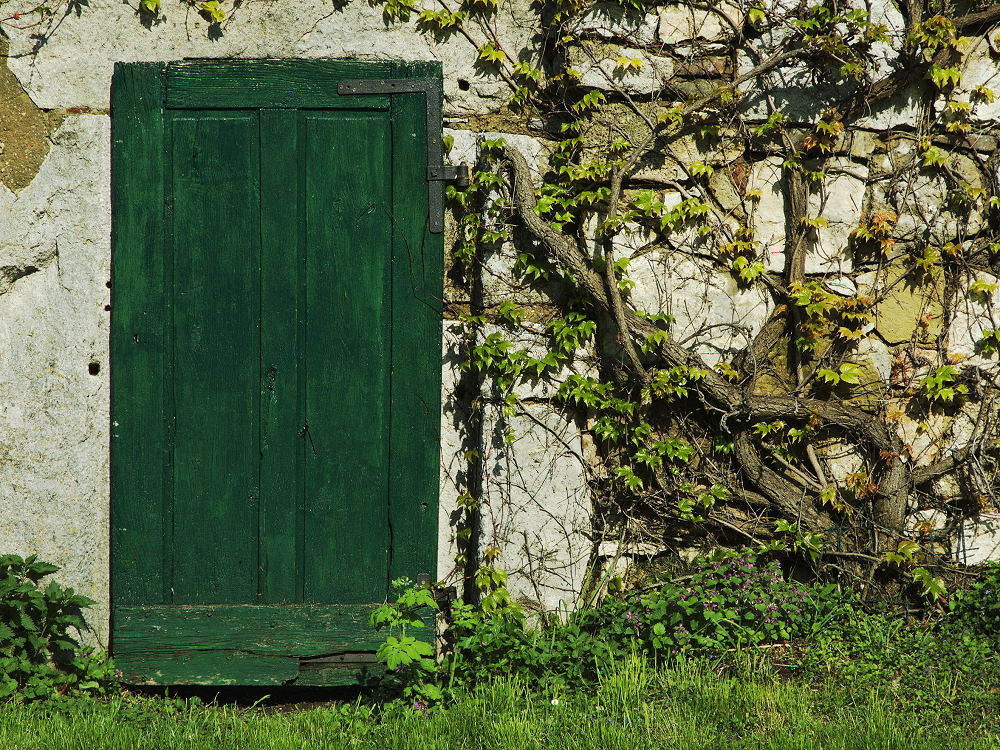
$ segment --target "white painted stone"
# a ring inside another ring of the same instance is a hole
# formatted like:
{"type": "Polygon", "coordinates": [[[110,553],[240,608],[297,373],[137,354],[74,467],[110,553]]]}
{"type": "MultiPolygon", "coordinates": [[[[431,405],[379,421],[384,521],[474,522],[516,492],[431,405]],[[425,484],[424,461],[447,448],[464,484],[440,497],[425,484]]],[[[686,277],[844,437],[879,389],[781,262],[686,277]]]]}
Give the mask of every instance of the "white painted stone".
{"type": "Polygon", "coordinates": [[[968,399],[957,412],[951,422],[946,440],[942,441],[941,454],[945,457],[953,455],[966,449],[977,440],[981,440],[984,435],[984,429],[995,416],[995,409],[991,403],[977,399],[968,399]]]}
{"type": "Polygon", "coordinates": [[[756,205],[753,210],[751,220],[755,230],[754,239],[759,245],[759,254],[766,259],[770,270],[781,271],[785,266],[784,249],[786,233],[784,183],[782,171],[782,159],[778,157],[766,157],[752,165],[747,186],[748,191],[759,191],[760,195],[755,199],[756,205]]]}
{"type": "Polygon", "coordinates": [[[633,557],[651,558],[668,551],[667,547],[662,544],[632,540],[623,542],[615,541],[603,541],[598,544],[597,556],[610,558],[626,556],[633,557]]]}
{"type": "Polygon", "coordinates": [[[832,440],[819,445],[817,453],[823,460],[830,472],[828,479],[840,486],[844,486],[847,475],[865,471],[866,465],[865,456],[855,445],[832,440]]]}
{"type": "Polygon", "coordinates": [[[951,421],[948,416],[938,413],[931,413],[925,418],[913,418],[903,412],[909,402],[894,399],[887,402],[887,411],[897,410],[901,414],[895,419],[898,434],[903,441],[907,456],[915,466],[926,466],[941,457],[941,449],[951,421]]]}
{"type": "Polygon", "coordinates": [[[911,532],[922,533],[928,533],[932,531],[945,528],[948,524],[947,514],[940,510],[934,509],[924,509],[915,511],[907,516],[904,524],[904,528],[911,532]]]}
{"type": "Polygon", "coordinates": [[[671,4],[660,9],[658,34],[659,42],[668,45],[676,45],[693,40],[719,41],[734,35],[734,28],[741,28],[743,21],[743,12],[739,6],[732,2],[713,3],[714,10],[710,10],[683,5],[671,4]]]}
{"type": "MultiPolygon", "coordinates": [[[[32,30],[20,31],[5,27],[11,38],[9,66],[32,98],[41,108],[81,107],[108,108],[111,73],[115,61],[157,61],[184,58],[267,57],[348,58],[367,60],[439,60],[443,63],[447,113],[488,112],[500,108],[511,91],[494,72],[476,63],[477,51],[461,34],[439,41],[417,29],[415,14],[409,23],[385,25],[381,9],[364,2],[350,3],[339,10],[323,0],[243,3],[217,39],[208,38],[207,23],[196,12],[179,3],[162,3],[163,19],[147,30],[141,26],[132,5],[113,0],[91,0],[81,13],[57,14],[58,23],[33,57],[30,53],[37,43],[32,30]],[[459,82],[469,84],[464,91],[459,82]]],[[[503,5],[496,15],[497,32],[509,54],[516,59],[539,59],[534,38],[538,15],[523,2],[503,5]]],[[[487,40],[472,26],[477,45],[487,40]]]]}
{"type": "Polygon", "coordinates": [[[566,611],[574,607],[586,574],[590,551],[591,499],[580,433],[572,418],[543,405],[523,405],[524,413],[505,419],[497,407],[489,406],[484,417],[484,485],[481,509],[481,548],[497,545],[503,551],[497,563],[509,573],[508,585],[513,598],[529,612],[566,611]],[[516,434],[513,442],[508,443],[506,437],[509,428],[516,434]]]}
{"type": "Polygon", "coordinates": [[[600,2],[595,4],[570,25],[570,30],[582,37],[624,41],[643,46],[650,45],[656,41],[657,15],[652,13],[645,13],[614,3],[600,2]]]}
{"type": "Polygon", "coordinates": [[[872,366],[880,379],[882,385],[888,386],[892,372],[893,356],[886,345],[875,336],[866,336],[858,342],[855,351],[856,356],[861,362],[866,362],[872,366]]]}
{"type": "MultiPolygon", "coordinates": [[[[983,229],[985,222],[984,214],[976,208],[954,212],[949,197],[951,185],[942,172],[929,172],[925,170],[918,173],[910,171],[908,179],[874,182],[871,187],[872,193],[877,202],[892,206],[899,216],[894,234],[899,240],[915,242],[929,241],[939,246],[955,240],[960,233],[966,236],[974,235],[983,229]]],[[[962,154],[953,153],[949,155],[948,169],[950,173],[975,188],[985,187],[975,161],[962,154]]],[[[895,168],[912,167],[919,157],[913,153],[913,144],[899,141],[888,155],[888,163],[895,168]]]]}
{"type": "Polygon", "coordinates": [[[967,519],[962,523],[960,533],[955,546],[955,556],[958,561],[968,565],[977,565],[1000,559],[1000,514],[991,514],[983,513],[974,518],[967,519]]]}
{"type": "Polygon", "coordinates": [[[849,297],[855,296],[858,291],[858,284],[849,276],[840,276],[838,277],[828,277],[823,280],[823,284],[826,289],[842,296],[849,297]]]}
{"type": "Polygon", "coordinates": [[[62,567],[56,578],[98,602],[90,613],[91,641],[106,646],[108,634],[109,491],[108,486],[108,313],[103,310],[108,301],[110,207],[108,169],[110,138],[108,118],[100,115],[69,116],[53,137],[50,153],[33,182],[16,195],[0,195],[0,267],[10,263],[37,262],[40,269],[16,280],[0,293],[0,515],[0,547],[4,552],[37,555],[62,567]],[[88,374],[89,362],[101,365],[99,376],[88,374]]]}
{"type": "Polygon", "coordinates": [[[602,59],[584,63],[580,68],[580,85],[608,91],[619,89],[631,94],[653,94],[661,92],[673,74],[674,68],[673,63],[669,58],[650,54],[643,50],[630,48],[621,48],[620,55],[631,59],[636,58],[642,60],[642,67],[638,71],[630,69],[626,71],[619,68],[617,58],[602,59]]]}
{"type": "MultiPolygon", "coordinates": [[[[845,157],[832,157],[828,163],[829,173],[820,190],[809,192],[809,217],[827,220],[827,225],[814,231],[813,238],[807,251],[805,267],[806,273],[850,273],[852,266],[847,248],[849,233],[858,225],[865,196],[868,167],[857,164],[845,157]]],[[[760,250],[770,270],[780,273],[785,267],[785,244],[786,232],[784,182],[781,158],[767,157],[752,166],[747,189],[761,191],[753,215],[756,242],[761,243],[760,250]]]]}

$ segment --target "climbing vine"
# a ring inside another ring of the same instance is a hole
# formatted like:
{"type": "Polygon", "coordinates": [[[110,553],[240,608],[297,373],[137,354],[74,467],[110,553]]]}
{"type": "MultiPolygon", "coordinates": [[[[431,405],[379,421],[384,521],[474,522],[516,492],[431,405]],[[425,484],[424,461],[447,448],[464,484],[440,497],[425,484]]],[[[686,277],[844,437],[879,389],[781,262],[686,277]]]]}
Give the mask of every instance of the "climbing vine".
{"type": "MultiPolygon", "coordinates": [[[[745,543],[797,553],[808,563],[862,587],[903,578],[929,599],[944,595],[945,581],[927,570],[929,530],[906,525],[909,511],[934,507],[958,516],[976,513],[996,501],[996,333],[992,321],[997,269],[997,157],[972,140],[992,137],[996,127],[976,110],[996,97],[984,84],[962,85],[972,39],[1000,21],[1000,6],[964,12],[913,1],[892,33],[865,8],[835,3],[740,6],[736,22],[717,9],[687,10],[722,17],[730,26],[724,36],[731,71],[688,93],[679,77],[663,79],[657,89],[638,94],[627,85],[653,55],[681,57],[657,42],[614,56],[584,32],[592,3],[546,3],[541,14],[550,20],[541,58],[514,60],[491,32],[476,50],[511,86],[510,111],[521,118],[544,118],[551,138],[546,163],[533,163],[510,142],[482,141],[477,176],[469,190],[449,193],[460,217],[454,256],[456,273],[471,280],[485,257],[505,242],[517,248],[516,272],[565,301],[544,324],[550,340],[544,355],[521,346],[527,312],[509,300],[463,319],[470,330],[467,367],[482,373],[488,392],[510,415],[518,409],[518,382],[547,377],[559,383],[556,401],[583,414],[601,459],[592,476],[608,526],[627,526],[637,537],[698,540],[730,547],[745,543]],[[637,304],[629,268],[659,252],[690,258],[730,277],[737,293],[759,289],[771,312],[741,346],[728,346],[724,356],[709,356],[712,332],[679,328],[674,314],[637,304]],[[865,202],[834,254],[852,262],[822,265],[819,257],[831,242],[823,206],[848,160],[870,168],[865,202]],[[763,96],[763,111],[749,116],[751,92],[790,72],[831,93],[809,121],[763,96]],[[860,159],[848,146],[871,109],[903,92],[919,101],[912,118],[860,159]],[[741,143],[745,160],[780,164],[772,184],[750,185],[744,173],[754,165],[711,158],[729,141],[741,143]],[[784,197],[777,248],[761,237],[763,190],[779,189],[784,197]],[[881,329],[904,294],[921,300],[905,341],[881,329]],[[653,154],[674,160],[677,179],[650,189],[641,166],[653,154]],[[894,357],[890,372],[879,374],[871,363],[873,346],[894,357]],[[596,354],[599,364],[585,375],[566,369],[569,362],[596,354]],[[678,159],[671,147],[692,141],[700,158],[678,159]],[[960,325],[979,333],[971,348],[958,346],[960,325]],[[846,527],[855,530],[835,548],[830,531],[846,527]],[[853,457],[846,469],[830,457],[840,449],[853,457]],[[961,488],[956,497],[939,488],[947,479],[961,488]],[[960,323],[954,311],[962,304],[974,307],[960,323]],[[601,53],[614,65],[599,67],[601,53]],[[593,82],[595,67],[607,80],[593,82]]],[[[480,23],[498,8],[488,3],[447,12],[448,29],[480,23]]],[[[719,50],[694,38],[685,59],[719,50]]],[[[624,13],[650,10],[645,3],[622,3],[624,13]]]]}

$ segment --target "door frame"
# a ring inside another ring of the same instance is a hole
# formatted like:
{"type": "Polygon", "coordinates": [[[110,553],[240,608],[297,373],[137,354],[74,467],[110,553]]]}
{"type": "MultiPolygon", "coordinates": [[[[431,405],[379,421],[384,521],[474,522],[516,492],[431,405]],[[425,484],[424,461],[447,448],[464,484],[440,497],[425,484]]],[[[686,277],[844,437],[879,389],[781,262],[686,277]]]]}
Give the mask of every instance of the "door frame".
{"type": "Polygon", "coordinates": [[[245,643],[260,640],[260,628],[271,628],[260,606],[235,604],[208,614],[217,623],[208,644],[193,623],[199,608],[171,605],[169,585],[172,567],[171,438],[168,299],[170,268],[168,233],[170,208],[164,192],[169,145],[164,126],[165,109],[356,108],[368,104],[390,109],[393,134],[392,182],[391,323],[388,502],[389,579],[437,574],[443,237],[428,227],[428,166],[427,127],[427,96],[441,96],[439,92],[370,96],[338,94],[337,85],[348,80],[398,78],[442,79],[440,62],[360,62],[336,60],[194,60],[168,63],[116,63],[112,84],[111,429],[111,556],[112,652],[129,681],[162,684],[338,684],[355,681],[368,672],[354,663],[367,663],[378,640],[359,612],[334,610],[324,605],[284,605],[304,637],[278,639],[260,654],[250,655],[245,643]],[[163,405],[157,419],[142,404],[163,405]],[[166,627],[176,638],[152,637],[166,627]]]}

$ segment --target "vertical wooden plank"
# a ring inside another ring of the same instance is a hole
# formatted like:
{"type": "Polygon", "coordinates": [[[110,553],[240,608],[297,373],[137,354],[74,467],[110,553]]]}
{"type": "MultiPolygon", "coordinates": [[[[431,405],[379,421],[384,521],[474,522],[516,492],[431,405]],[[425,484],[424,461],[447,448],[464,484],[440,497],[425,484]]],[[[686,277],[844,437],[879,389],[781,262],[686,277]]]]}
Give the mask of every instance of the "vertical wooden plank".
{"type": "Polygon", "coordinates": [[[260,363],[260,263],[259,126],[256,112],[172,111],[173,252],[175,445],[174,450],[174,603],[252,603],[257,600],[258,538],[260,363]]]}
{"type": "MultiPolygon", "coordinates": [[[[426,102],[421,95],[397,95],[392,102],[393,145],[393,210],[391,403],[389,520],[392,538],[390,578],[429,573],[433,581],[436,572],[440,445],[441,336],[443,269],[443,235],[427,232],[426,102]]],[[[395,77],[441,77],[441,63],[396,63],[395,77]]],[[[429,123],[429,127],[440,128],[442,123],[429,123]]]]}
{"type": "Polygon", "coordinates": [[[387,445],[389,340],[390,170],[391,149],[389,123],[385,113],[306,112],[305,131],[307,265],[306,418],[305,601],[347,603],[380,601],[385,596],[387,571],[387,445]]]}
{"type": "Polygon", "coordinates": [[[160,63],[116,64],[112,85],[112,226],[111,405],[112,597],[116,604],[150,604],[162,602],[162,505],[164,498],[164,468],[167,452],[166,428],[163,411],[164,271],[162,258],[164,133],[162,80],[164,65],[160,63]]]}
{"type": "Polygon", "coordinates": [[[261,601],[265,603],[286,603],[298,601],[298,581],[300,577],[297,549],[299,500],[302,492],[300,375],[298,338],[300,321],[299,270],[304,258],[300,258],[298,115],[297,110],[261,110],[260,115],[261,173],[260,207],[261,221],[261,405],[260,436],[261,468],[260,571],[261,601]]]}

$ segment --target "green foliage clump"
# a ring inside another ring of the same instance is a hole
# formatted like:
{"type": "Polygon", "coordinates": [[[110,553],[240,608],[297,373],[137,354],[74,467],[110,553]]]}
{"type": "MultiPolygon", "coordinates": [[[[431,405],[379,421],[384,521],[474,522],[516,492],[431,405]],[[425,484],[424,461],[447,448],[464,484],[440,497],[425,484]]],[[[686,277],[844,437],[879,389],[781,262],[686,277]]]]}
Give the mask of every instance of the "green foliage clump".
{"type": "Polygon", "coordinates": [[[739,555],[723,561],[701,563],[687,580],[670,584],[654,592],[622,601],[609,599],[594,614],[602,627],[621,639],[635,639],[650,653],[689,648],[713,649],[770,643],[813,635],[841,606],[841,598],[836,586],[807,584],[786,580],[777,561],[764,562],[748,550],[739,555]]]}
{"type": "Polygon", "coordinates": [[[522,615],[478,616],[466,605],[459,605],[450,629],[454,647],[445,662],[450,686],[474,684],[479,676],[500,672],[516,676],[533,686],[550,687],[554,684],[580,685],[594,682],[606,666],[638,652],[655,661],[679,653],[739,648],[814,636],[830,620],[846,610],[846,603],[835,586],[796,583],[785,579],[777,562],[766,563],[748,550],[737,556],[720,562],[703,562],[690,577],[647,593],[619,598],[609,597],[598,607],[574,612],[566,622],[542,630],[526,629],[522,615]]]}
{"type": "Polygon", "coordinates": [[[43,587],[40,580],[60,569],[56,566],[39,560],[33,555],[23,558],[17,555],[0,555],[0,698],[15,697],[25,700],[46,699],[73,691],[99,691],[112,672],[113,666],[107,661],[82,648],[71,631],[80,632],[85,626],[81,609],[94,605],[93,601],[51,580],[43,587]]]}
{"type": "Polygon", "coordinates": [[[991,562],[987,566],[981,578],[969,588],[956,593],[950,604],[950,617],[957,625],[985,635],[996,636],[1000,631],[1000,563],[991,562]]]}
{"type": "Polygon", "coordinates": [[[954,719],[968,720],[990,715],[1000,708],[996,685],[1000,677],[1000,652],[994,639],[961,627],[948,620],[937,622],[906,621],[898,615],[866,612],[853,607],[848,615],[830,623],[796,656],[796,671],[816,683],[832,683],[838,685],[845,703],[876,692],[882,692],[890,702],[929,716],[947,711],[954,719]]]}

